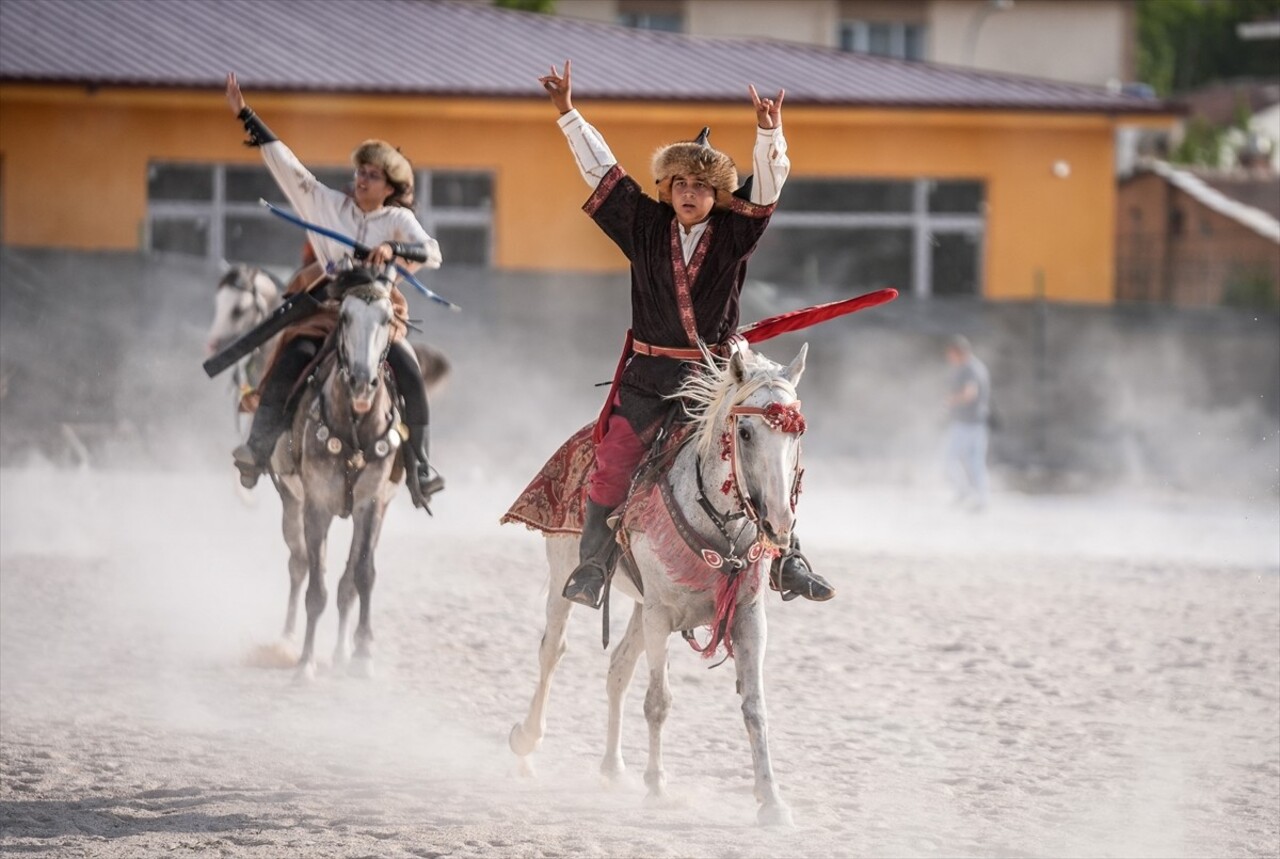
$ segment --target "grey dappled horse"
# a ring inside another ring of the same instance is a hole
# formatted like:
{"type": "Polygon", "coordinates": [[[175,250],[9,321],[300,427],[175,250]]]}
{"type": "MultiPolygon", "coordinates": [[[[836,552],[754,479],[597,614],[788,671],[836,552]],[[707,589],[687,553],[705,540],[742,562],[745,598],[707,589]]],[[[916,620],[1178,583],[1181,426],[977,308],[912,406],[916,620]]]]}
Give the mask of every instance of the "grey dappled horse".
{"type": "Polygon", "coordinates": [[[339,627],[333,662],[337,668],[353,657],[352,672],[368,675],[372,669],[371,595],[376,576],[374,556],[386,508],[398,485],[392,480],[400,444],[399,419],[388,383],[390,376],[383,363],[389,347],[392,315],[389,284],[361,267],[338,275],[333,288],[341,297],[335,355],[320,364],[316,383],[307,387],[299,400],[291,431],[282,436],[271,459],[283,505],[283,532],[290,551],[289,566],[291,585],[284,636],[291,637],[302,583],[306,577],[306,632],[297,670],[300,681],[314,679],[316,666],[314,648],[316,625],[326,605],[325,556],[328,533],[334,517],[352,517],[353,527],[347,566],[337,588],[339,627]],[[349,613],[357,595],[360,601],[359,620],[352,637],[349,613]]]}
{"type": "MultiPolygon", "coordinates": [[[[244,263],[237,263],[229,266],[217,284],[214,302],[214,314],[206,338],[206,353],[212,355],[234,342],[265,319],[281,304],[286,287],[271,273],[260,267],[244,263]]],[[[247,436],[250,413],[239,408],[244,395],[257,390],[278,338],[272,338],[236,364],[232,369],[233,401],[240,438],[247,436]]],[[[438,393],[450,371],[450,362],[441,351],[425,344],[414,342],[413,346],[429,396],[438,393]]],[[[294,274],[295,278],[309,271],[304,269],[294,274]]]]}
{"type": "MultiPolygon", "coordinates": [[[[611,586],[636,601],[626,632],[612,653],[608,675],[608,735],[601,771],[614,779],[624,770],[621,748],[622,703],[641,653],[645,653],[650,675],[643,708],[649,729],[648,764],[644,776],[650,798],[661,797],[665,788],[661,733],[672,703],[668,679],[668,643],[672,633],[712,624],[711,651],[719,642],[731,646],[753,760],[758,816],[761,823],[789,825],[792,817],[774,781],[769,751],[763,681],[766,625],[763,596],[772,550],[789,546],[795,520],[794,505],[799,487],[799,437],[805,427],[795,387],[803,372],[807,347],[785,368],[743,346],[728,360],[710,359],[679,392],[694,419],[693,434],[654,485],[647,514],[623,517],[621,543],[627,547],[611,586]],[[641,590],[624,571],[628,566],[641,583],[641,590]]],[[[566,624],[574,604],[561,597],[563,585],[578,562],[578,536],[548,535],[546,548],[551,578],[546,607],[546,625],[539,652],[540,678],[527,715],[511,732],[509,744],[529,772],[528,757],[537,749],[546,730],[546,709],[552,676],[566,648],[566,624]]]]}

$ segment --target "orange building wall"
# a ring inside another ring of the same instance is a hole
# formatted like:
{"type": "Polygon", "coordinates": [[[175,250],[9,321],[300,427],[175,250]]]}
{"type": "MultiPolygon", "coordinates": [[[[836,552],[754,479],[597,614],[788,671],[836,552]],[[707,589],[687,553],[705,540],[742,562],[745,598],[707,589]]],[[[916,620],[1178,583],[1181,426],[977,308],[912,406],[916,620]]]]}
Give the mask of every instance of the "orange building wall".
{"type": "MultiPolygon", "coordinates": [[[[1109,303],[1113,295],[1115,193],[1112,166],[1113,121],[1097,116],[870,110],[802,107],[783,109],[794,176],[961,177],[985,180],[989,206],[985,247],[985,294],[994,299],[1031,297],[1037,268],[1044,271],[1048,298],[1109,303]],[[1069,178],[1054,177],[1051,166],[1059,159],[1071,165],[1069,178]]],[[[148,160],[253,163],[258,155],[241,144],[242,133],[220,93],[59,88],[7,85],[0,87],[0,153],[4,243],[22,246],[62,246],[83,249],[137,249],[145,219],[148,160]]],[[[421,168],[488,170],[495,176],[494,265],[510,269],[606,271],[626,268],[621,255],[578,209],[588,194],[556,125],[553,108],[541,101],[254,94],[245,93],[260,115],[304,162],[317,167],[345,164],[353,146],[369,136],[394,141],[421,168]]],[[[659,143],[691,138],[704,124],[713,126],[713,142],[741,163],[749,163],[755,117],[745,98],[742,106],[579,102],[586,116],[602,131],[620,162],[647,186],[649,158],[659,143]]]]}

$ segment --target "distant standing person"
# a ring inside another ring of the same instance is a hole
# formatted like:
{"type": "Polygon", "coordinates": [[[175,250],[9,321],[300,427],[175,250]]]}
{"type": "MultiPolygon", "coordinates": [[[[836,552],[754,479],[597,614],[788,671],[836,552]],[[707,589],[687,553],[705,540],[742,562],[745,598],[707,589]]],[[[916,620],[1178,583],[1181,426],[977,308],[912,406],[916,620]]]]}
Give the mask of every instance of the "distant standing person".
{"type": "Polygon", "coordinates": [[[947,401],[949,416],[946,446],[946,471],[956,490],[956,502],[972,510],[981,510],[986,506],[988,499],[987,451],[988,447],[990,408],[990,376],[986,365],[974,355],[969,340],[960,334],[948,339],[945,356],[952,368],[947,401]]]}

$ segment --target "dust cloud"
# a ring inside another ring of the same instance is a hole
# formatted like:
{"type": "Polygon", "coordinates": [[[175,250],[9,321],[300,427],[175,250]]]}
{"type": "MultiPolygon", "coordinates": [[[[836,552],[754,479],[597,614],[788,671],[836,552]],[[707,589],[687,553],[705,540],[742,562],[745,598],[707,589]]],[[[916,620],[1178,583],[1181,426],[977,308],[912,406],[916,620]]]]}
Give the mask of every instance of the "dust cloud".
{"type": "MultiPolygon", "coordinates": [[[[376,678],[361,681],[330,665],[312,686],[294,686],[290,672],[252,667],[252,655],[278,643],[288,588],[278,502],[264,483],[245,502],[227,456],[236,441],[229,388],[198,368],[216,273],[197,265],[98,256],[81,261],[2,253],[0,492],[0,850],[119,858],[185,849],[222,855],[446,856],[1271,855],[1280,845],[1280,556],[1274,318],[1196,317],[901,301],[764,347],[779,362],[812,343],[802,394],[809,422],[800,526],[807,553],[841,591],[831,604],[770,601],[769,712],[775,771],[798,828],[782,833],[755,829],[749,757],[730,664],[712,671],[677,639],[670,645],[674,711],[665,731],[669,799],[644,802],[643,668],[628,699],[623,748],[632,770],[608,791],[595,773],[604,738],[604,673],[598,614],[575,612],[534,780],[519,777],[505,738],[533,693],[546,578],[541,539],[496,521],[557,444],[595,415],[621,343],[627,308],[624,279],[458,271],[431,284],[467,309],[452,316],[410,298],[427,340],[449,354],[454,375],[433,403],[434,457],[450,483],[429,519],[398,496],[382,530],[373,605],[376,678]],[[993,440],[994,502],[982,516],[950,508],[939,465],[945,374],[940,345],[954,331],[964,331],[991,366],[1004,425],[993,440]]],[[[334,594],[351,528],[337,522],[326,550],[330,603],[317,632],[322,660],[335,645],[334,594]]],[[[746,321],[828,298],[755,283],[743,300],[746,321]]],[[[627,619],[615,605],[614,640],[627,619]]]]}

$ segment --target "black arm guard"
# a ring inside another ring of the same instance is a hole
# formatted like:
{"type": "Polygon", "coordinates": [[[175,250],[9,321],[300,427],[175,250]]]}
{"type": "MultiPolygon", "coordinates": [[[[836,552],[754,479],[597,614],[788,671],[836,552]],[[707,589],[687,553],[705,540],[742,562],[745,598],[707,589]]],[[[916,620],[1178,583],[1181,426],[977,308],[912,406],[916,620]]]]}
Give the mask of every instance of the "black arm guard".
{"type": "Polygon", "coordinates": [[[425,244],[418,243],[386,242],[391,248],[394,255],[408,261],[423,263],[427,261],[428,255],[425,244]]]}
{"type": "Polygon", "coordinates": [[[258,147],[267,143],[279,141],[278,139],[254,112],[250,107],[246,106],[239,112],[238,117],[243,123],[248,138],[245,142],[245,146],[258,147]]]}

